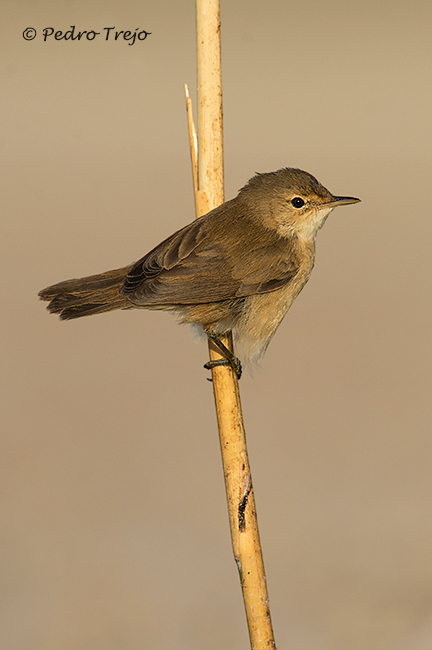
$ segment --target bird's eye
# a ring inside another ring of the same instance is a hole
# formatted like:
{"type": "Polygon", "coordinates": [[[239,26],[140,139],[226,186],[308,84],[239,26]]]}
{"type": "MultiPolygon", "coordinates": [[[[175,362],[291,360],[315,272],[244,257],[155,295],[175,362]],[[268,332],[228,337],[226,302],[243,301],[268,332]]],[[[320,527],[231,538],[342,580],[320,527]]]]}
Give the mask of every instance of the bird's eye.
{"type": "Polygon", "coordinates": [[[293,207],[298,209],[303,207],[305,205],[305,201],[300,197],[295,197],[291,200],[291,204],[293,207]]]}

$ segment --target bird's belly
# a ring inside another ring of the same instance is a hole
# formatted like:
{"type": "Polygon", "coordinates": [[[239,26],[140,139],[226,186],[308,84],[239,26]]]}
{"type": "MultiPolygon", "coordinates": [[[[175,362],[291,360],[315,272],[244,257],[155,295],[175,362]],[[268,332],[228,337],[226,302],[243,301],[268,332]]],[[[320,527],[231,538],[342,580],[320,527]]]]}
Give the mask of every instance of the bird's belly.
{"type": "Polygon", "coordinates": [[[233,330],[235,340],[241,357],[254,363],[259,362],[266,350],[272,338],[292,303],[306,283],[310,275],[312,268],[307,272],[302,274],[295,280],[290,282],[287,286],[272,292],[250,296],[245,299],[244,306],[242,313],[233,330]]]}

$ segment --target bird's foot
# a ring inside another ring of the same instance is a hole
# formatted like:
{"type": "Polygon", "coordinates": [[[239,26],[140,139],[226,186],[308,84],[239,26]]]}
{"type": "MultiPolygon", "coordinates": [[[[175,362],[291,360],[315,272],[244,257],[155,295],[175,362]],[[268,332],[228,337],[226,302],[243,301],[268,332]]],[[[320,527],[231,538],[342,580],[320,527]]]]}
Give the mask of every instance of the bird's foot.
{"type": "Polygon", "coordinates": [[[215,360],[211,360],[204,364],[204,368],[211,369],[217,366],[226,365],[230,365],[233,369],[236,374],[238,380],[241,378],[242,372],[242,366],[240,361],[222,342],[213,332],[206,330],[206,334],[210,340],[214,343],[225,356],[225,358],[215,360]]]}

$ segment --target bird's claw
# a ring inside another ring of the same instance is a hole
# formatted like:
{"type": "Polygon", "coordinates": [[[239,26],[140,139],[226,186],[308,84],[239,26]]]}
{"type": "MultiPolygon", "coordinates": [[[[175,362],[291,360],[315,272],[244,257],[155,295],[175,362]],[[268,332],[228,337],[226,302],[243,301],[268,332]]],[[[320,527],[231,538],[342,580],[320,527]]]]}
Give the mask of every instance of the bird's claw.
{"type": "Polygon", "coordinates": [[[216,335],[209,331],[205,331],[208,337],[220,350],[225,356],[225,358],[215,360],[211,360],[204,364],[204,368],[211,369],[217,366],[226,365],[230,365],[236,374],[238,380],[241,378],[242,372],[242,366],[240,361],[222,342],[216,335]]]}

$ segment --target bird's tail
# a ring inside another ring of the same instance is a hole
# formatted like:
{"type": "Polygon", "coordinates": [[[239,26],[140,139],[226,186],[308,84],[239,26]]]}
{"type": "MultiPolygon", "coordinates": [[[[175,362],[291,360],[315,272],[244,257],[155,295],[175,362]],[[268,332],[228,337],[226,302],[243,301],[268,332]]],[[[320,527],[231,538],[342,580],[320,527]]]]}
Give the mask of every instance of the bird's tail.
{"type": "Polygon", "coordinates": [[[57,313],[62,321],[124,308],[132,307],[131,301],[120,295],[119,291],[123,283],[130,266],[129,266],[99,274],[78,279],[67,280],[48,287],[38,293],[41,300],[50,301],[47,309],[52,313],[57,313]]]}

